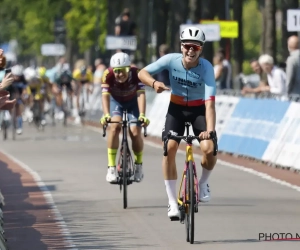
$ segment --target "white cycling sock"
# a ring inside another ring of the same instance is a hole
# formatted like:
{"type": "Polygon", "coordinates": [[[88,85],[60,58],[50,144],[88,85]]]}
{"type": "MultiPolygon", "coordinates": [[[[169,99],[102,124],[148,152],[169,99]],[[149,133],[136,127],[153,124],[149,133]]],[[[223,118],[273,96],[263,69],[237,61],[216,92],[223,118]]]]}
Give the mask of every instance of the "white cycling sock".
{"type": "Polygon", "coordinates": [[[199,183],[200,185],[205,183],[207,182],[212,171],[213,170],[207,170],[207,169],[202,167],[202,175],[200,179],[199,178],[199,183]]]}
{"type": "Polygon", "coordinates": [[[165,184],[168,197],[169,200],[169,204],[177,204],[176,189],[176,184],[177,180],[165,180],[165,184]]]}

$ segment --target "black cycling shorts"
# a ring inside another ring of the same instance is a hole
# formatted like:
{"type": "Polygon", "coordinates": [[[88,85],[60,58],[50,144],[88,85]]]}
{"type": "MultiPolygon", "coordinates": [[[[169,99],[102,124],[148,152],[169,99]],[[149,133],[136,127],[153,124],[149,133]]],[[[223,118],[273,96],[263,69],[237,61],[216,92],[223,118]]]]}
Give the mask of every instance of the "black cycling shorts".
{"type": "Polygon", "coordinates": [[[72,82],[62,82],[58,84],[59,89],[61,90],[63,87],[64,86],[66,86],[67,90],[71,92],[73,91],[73,89],[71,83],[72,82]]]}
{"type": "MultiPolygon", "coordinates": [[[[194,133],[194,135],[199,135],[202,131],[206,131],[205,105],[194,107],[183,106],[170,102],[167,113],[166,118],[165,125],[162,132],[162,141],[169,131],[173,131],[179,136],[183,136],[185,131],[185,122],[190,122],[194,133]]],[[[175,140],[179,143],[181,140],[175,140]]],[[[191,131],[190,132],[191,135],[191,131]]]]}

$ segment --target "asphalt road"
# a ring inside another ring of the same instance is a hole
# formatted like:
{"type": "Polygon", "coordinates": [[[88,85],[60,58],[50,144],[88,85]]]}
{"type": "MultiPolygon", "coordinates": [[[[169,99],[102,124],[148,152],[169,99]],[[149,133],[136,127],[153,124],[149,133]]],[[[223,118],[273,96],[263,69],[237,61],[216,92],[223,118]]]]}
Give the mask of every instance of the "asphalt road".
{"type": "MultiPolygon", "coordinates": [[[[21,161],[38,173],[51,192],[55,203],[63,217],[71,234],[73,242],[78,249],[199,249],[207,250],[212,249],[216,250],[221,249],[239,250],[256,249],[300,249],[300,241],[279,241],[273,242],[259,241],[259,233],[290,233],[294,236],[300,233],[300,209],[299,192],[284,186],[263,179],[257,176],[218,164],[210,179],[212,198],[211,202],[200,206],[196,219],[195,245],[191,245],[185,242],[185,226],[177,222],[171,222],[167,217],[167,201],[161,168],[162,150],[145,144],[144,157],[144,167],[145,177],[142,183],[131,185],[128,190],[129,200],[128,209],[124,210],[122,206],[122,195],[116,185],[108,184],[105,180],[107,167],[106,152],[106,143],[99,132],[86,128],[72,126],[67,128],[57,125],[57,127],[46,127],[45,132],[37,132],[35,128],[26,126],[23,135],[17,137],[17,141],[1,141],[1,148],[21,161]]],[[[177,158],[178,170],[182,165],[184,158],[180,153],[177,158]]]]}

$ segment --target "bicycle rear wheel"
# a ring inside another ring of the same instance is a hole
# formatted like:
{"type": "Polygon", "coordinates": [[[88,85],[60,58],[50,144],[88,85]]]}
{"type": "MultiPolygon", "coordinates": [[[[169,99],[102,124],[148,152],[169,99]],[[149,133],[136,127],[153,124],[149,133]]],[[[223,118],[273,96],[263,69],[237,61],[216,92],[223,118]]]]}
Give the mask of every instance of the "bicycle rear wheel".
{"type": "Polygon", "coordinates": [[[194,179],[194,174],[193,163],[191,160],[188,164],[188,169],[186,176],[186,195],[188,204],[185,218],[186,232],[186,240],[192,244],[194,243],[194,226],[195,204],[195,198],[194,179]]]}
{"type": "Polygon", "coordinates": [[[125,142],[123,142],[123,147],[122,145],[123,151],[122,162],[122,166],[123,184],[123,208],[126,209],[127,207],[127,171],[128,167],[127,154],[128,149],[127,147],[127,143],[125,142]]]}
{"type": "Polygon", "coordinates": [[[3,140],[6,140],[7,138],[7,129],[8,125],[7,127],[7,121],[3,120],[1,126],[1,128],[3,132],[3,140]]]}
{"type": "Polygon", "coordinates": [[[12,137],[14,141],[16,137],[17,119],[16,110],[16,109],[14,106],[12,114],[12,137]]]}

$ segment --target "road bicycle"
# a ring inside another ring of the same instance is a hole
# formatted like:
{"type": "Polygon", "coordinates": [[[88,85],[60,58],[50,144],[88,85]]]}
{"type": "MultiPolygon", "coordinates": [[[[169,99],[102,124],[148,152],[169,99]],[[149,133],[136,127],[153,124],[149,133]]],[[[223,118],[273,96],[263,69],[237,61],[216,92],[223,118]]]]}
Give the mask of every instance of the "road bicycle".
{"type": "Polygon", "coordinates": [[[40,100],[33,99],[33,105],[31,109],[33,113],[33,122],[37,129],[40,130],[44,131],[44,129],[45,125],[43,124],[42,123],[43,112],[41,107],[40,100]]]}
{"type": "MultiPolygon", "coordinates": [[[[117,169],[119,177],[118,176],[118,181],[111,184],[117,184],[120,186],[120,190],[121,192],[123,188],[123,208],[126,209],[127,207],[128,202],[127,197],[127,186],[133,183],[135,171],[133,157],[132,159],[132,154],[129,148],[128,144],[127,133],[127,129],[130,124],[140,124],[144,121],[133,120],[129,121],[128,119],[128,115],[127,110],[123,110],[123,117],[122,121],[110,121],[107,123],[117,123],[122,125],[122,136],[121,147],[119,151],[118,167],[117,169]]],[[[103,128],[103,137],[107,136],[106,135],[106,130],[108,125],[104,125],[103,128]]],[[[148,136],[147,135],[147,130],[145,126],[144,128],[144,137],[148,136]]]]}
{"type": "MultiPolygon", "coordinates": [[[[184,170],[182,174],[181,183],[179,188],[177,201],[178,201],[180,215],[179,220],[182,224],[185,224],[186,230],[186,240],[192,244],[194,243],[194,236],[195,222],[194,217],[198,210],[199,197],[198,182],[196,167],[193,155],[193,148],[192,150],[194,140],[201,141],[198,136],[189,135],[189,128],[191,125],[191,123],[187,122],[185,124],[187,135],[183,136],[179,136],[175,135],[170,131],[164,138],[164,156],[168,155],[167,149],[168,141],[171,139],[178,140],[178,139],[186,141],[186,156],[184,170]]],[[[217,155],[218,150],[217,141],[217,137],[215,132],[210,132],[210,138],[214,144],[214,156],[217,155]]]]}
{"type": "Polygon", "coordinates": [[[12,98],[10,99],[17,99],[17,103],[14,106],[11,111],[6,110],[1,112],[2,113],[1,116],[0,121],[1,119],[1,129],[3,133],[3,140],[7,140],[8,134],[8,130],[11,125],[12,127],[12,139],[14,140],[16,139],[17,121],[17,110],[16,105],[21,105],[23,102],[21,98],[17,93],[20,91],[18,90],[23,88],[23,83],[13,83],[11,86],[11,88],[15,89],[12,91],[12,98]]]}

